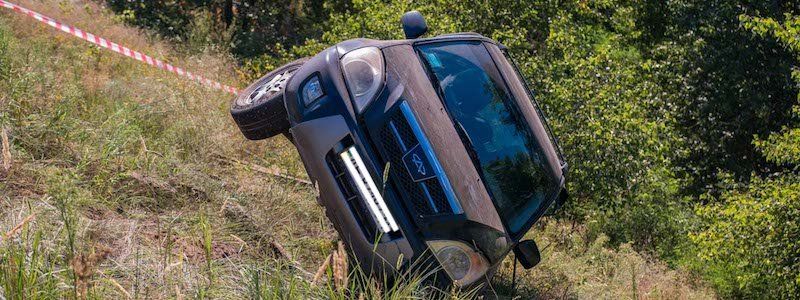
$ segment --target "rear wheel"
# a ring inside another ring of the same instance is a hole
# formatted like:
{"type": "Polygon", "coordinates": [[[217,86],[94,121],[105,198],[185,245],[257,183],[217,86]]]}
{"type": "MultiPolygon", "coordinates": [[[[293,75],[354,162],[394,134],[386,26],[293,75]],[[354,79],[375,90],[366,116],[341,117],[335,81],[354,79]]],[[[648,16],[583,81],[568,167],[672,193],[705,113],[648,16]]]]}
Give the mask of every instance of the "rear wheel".
{"type": "Polygon", "coordinates": [[[231,115],[244,136],[251,140],[258,140],[268,138],[283,133],[287,133],[290,126],[284,100],[284,89],[296,71],[308,60],[304,58],[293,61],[272,71],[259,79],[237,95],[231,105],[231,115]]]}

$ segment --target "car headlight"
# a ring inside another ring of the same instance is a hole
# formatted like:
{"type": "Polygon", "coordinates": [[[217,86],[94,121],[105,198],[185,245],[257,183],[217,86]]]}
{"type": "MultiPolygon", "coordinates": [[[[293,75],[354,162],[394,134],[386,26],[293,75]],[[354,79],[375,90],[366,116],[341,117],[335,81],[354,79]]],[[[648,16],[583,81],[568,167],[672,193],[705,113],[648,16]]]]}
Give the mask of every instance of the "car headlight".
{"type": "Polygon", "coordinates": [[[379,92],[383,82],[384,76],[384,61],[380,50],[375,47],[365,47],[350,52],[344,55],[341,60],[341,64],[347,85],[352,97],[356,111],[360,113],[375,96],[379,92]]]}
{"type": "Polygon", "coordinates": [[[428,241],[427,243],[436,258],[442,267],[455,284],[459,286],[465,286],[473,283],[484,276],[489,266],[487,260],[483,256],[468,245],[461,242],[446,240],[439,240],[435,241],[428,241]]]}

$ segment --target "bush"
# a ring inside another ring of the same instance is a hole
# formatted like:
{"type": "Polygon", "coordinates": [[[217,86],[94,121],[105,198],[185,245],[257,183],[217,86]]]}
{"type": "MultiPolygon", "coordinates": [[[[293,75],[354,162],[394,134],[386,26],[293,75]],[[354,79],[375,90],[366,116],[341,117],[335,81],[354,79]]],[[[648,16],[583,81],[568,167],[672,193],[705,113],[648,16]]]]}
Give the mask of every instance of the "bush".
{"type": "Polygon", "coordinates": [[[756,178],[746,187],[725,192],[717,203],[698,207],[697,212],[706,223],[701,230],[692,235],[692,240],[699,245],[700,258],[718,269],[724,269],[731,273],[722,275],[734,280],[732,285],[718,279],[722,284],[717,283],[723,295],[750,298],[760,298],[766,296],[785,298],[800,298],[800,246],[797,242],[800,238],[800,178],[792,175],[766,179],[756,178]]]}
{"type": "MultiPolygon", "coordinates": [[[[696,208],[704,224],[690,236],[698,247],[700,258],[711,266],[709,276],[725,296],[749,298],[800,298],[800,208],[800,176],[797,172],[800,162],[800,128],[787,126],[780,131],[770,134],[766,140],[756,138],[754,144],[764,155],[767,160],[784,166],[787,170],[774,173],[765,178],[753,175],[749,184],[739,185],[728,182],[733,188],[725,190],[718,199],[710,198],[712,203],[696,208]]],[[[746,27],[764,37],[777,39],[800,58],[800,17],[786,15],[783,23],[769,18],[740,17],[746,27]]],[[[800,116],[800,107],[794,106],[794,123],[800,116]]],[[[800,83],[800,72],[795,71],[793,76],[800,83]]]]}

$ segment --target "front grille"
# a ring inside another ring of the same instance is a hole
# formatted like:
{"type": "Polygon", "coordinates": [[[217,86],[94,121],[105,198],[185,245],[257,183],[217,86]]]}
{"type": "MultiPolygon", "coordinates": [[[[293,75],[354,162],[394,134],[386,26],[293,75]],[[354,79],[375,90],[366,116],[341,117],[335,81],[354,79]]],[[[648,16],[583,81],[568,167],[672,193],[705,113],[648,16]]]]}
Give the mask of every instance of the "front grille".
{"type": "MultiPolygon", "coordinates": [[[[390,134],[393,140],[397,140],[402,141],[403,145],[401,145],[403,149],[402,150],[398,149],[404,153],[407,149],[411,148],[415,145],[419,143],[411,127],[402,112],[398,109],[392,116],[389,120],[389,122],[384,130],[386,133],[390,134]],[[396,131],[397,135],[394,135],[394,131],[396,131]],[[391,128],[393,125],[394,129],[391,128]]],[[[402,157],[402,152],[400,156],[402,157]]]]}
{"type": "Polygon", "coordinates": [[[452,211],[438,178],[436,177],[419,182],[415,182],[407,172],[402,159],[404,154],[419,143],[418,139],[414,133],[405,116],[400,109],[396,109],[391,115],[380,131],[381,143],[384,159],[390,163],[390,175],[398,187],[399,192],[416,214],[421,217],[445,214],[451,214],[452,211]]]}

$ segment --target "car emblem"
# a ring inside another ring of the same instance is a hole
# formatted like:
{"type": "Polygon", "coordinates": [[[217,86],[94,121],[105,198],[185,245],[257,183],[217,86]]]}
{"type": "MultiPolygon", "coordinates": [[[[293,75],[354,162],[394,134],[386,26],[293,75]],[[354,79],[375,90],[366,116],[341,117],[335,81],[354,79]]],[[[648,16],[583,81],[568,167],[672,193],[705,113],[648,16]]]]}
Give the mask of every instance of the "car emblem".
{"type": "Polygon", "coordinates": [[[427,155],[424,150],[419,144],[409,150],[404,154],[402,159],[406,169],[413,180],[417,182],[429,179],[435,177],[436,175],[427,155]]]}
{"type": "Polygon", "coordinates": [[[421,159],[417,154],[413,154],[412,157],[412,161],[415,165],[417,169],[417,172],[421,174],[422,175],[427,175],[426,169],[421,159]]]}

